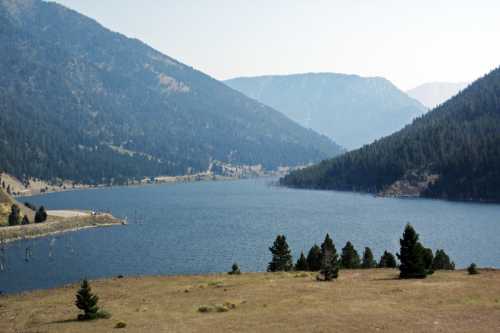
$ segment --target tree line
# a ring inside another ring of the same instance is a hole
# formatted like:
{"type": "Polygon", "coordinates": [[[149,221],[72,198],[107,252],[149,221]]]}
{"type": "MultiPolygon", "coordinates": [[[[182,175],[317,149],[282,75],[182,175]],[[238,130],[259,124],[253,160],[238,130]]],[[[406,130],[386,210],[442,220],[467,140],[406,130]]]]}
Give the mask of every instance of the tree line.
{"type": "Polygon", "coordinates": [[[278,235],[269,250],[272,254],[272,258],[267,267],[267,272],[288,271],[319,271],[318,280],[328,281],[337,278],[340,269],[400,268],[400,278],[423,278],[437,270],[455,270],[455,265],[441,248],[434,253],[430,248],[425,248],[419,240],[419,236],[411,225],[407,224],[400,242],[400,252],[396,255],[400,262],[398,266],[395,256],[386,249],[378,262],[374,258],[373,252],[369,247],[365,247],[362,257],[349,240],[346,244],[339,255],[331,237],[327,234],[321,246],[314,244],[305,257],[303,251],[294,265],[291,251],[284,235],[278,235]]]}

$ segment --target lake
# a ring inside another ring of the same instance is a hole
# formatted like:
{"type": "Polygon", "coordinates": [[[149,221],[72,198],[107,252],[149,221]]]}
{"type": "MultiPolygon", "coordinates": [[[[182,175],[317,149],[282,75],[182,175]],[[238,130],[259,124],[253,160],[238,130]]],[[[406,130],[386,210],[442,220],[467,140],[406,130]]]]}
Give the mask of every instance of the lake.
{"type": "Polygon", "coordinates": [[[443,248],[460,268],[474,262],[481,266],[500,267],[500,205],[490,204],[449,202],[440,200],[380,198],[370,195],[345,192],[298,190],[271,186],[270,178],[234,181],[184,183],[135,187],[120,187],[57,193],[21,199],[51,209],[92,209],[112,212],[115,216],[128,219],[130,225],[86,230],[56,236],[10,243],[3,251],[4,269],[0,273],[0,290],[7,293],[58,286],[85,278],[113,277],[120,275],[194,274],[228,271],[235,260],[243,271],[264,271],[270,258],[269,248],[279,232],[285,234],[296,259],[302,250],[306,253],[314,243],[320,244],[328,231],[332,237],[339,252],[349,239],[361,255],[365,246],[371,247],[377,260],[385,249],[398,252],[399,239],[407,222],[414,225],[424,245],[434,250],[443,248]],[[31,249],[32,257],[25,261],[26,248],[31,249]]]}

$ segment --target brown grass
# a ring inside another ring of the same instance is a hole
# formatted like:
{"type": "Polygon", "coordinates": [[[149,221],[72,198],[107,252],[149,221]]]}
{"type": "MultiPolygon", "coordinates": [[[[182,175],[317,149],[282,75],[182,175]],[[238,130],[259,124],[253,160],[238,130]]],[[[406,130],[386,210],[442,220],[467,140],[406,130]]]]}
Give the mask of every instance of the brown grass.
{"type": "Polygon", "coordinates": [[[292,273],[253,273],[237,276],[223,275],[201,276],[155,277],[112,279],[92,282],[93,290],[100,296],[102,307],[112,313],[112,319],[89,322],[78,322],[74,320],[78,313],[73,304],[77,284],[61,288],[18,295],[0,297],[0,332],[112,332],[118,322],[127,323],[124,332],[370,332],[500,332],[500,271],[482,271],[480,275],[470,276],[463,271],[437,273],[425,280],[397,280],[397,270],[342,270],[339,280],[334,282],[316,282],[313,273],[303,276],[292,273]]]}

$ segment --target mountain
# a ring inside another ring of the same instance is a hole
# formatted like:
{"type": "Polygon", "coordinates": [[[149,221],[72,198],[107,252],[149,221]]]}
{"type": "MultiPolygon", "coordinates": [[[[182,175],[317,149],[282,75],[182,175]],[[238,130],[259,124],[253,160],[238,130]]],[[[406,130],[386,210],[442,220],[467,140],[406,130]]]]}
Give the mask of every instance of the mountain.
{"type": "Polygon", "coordinates": [[[382,191],[388,194],[406,194],[463,200],[477,200],[500,201],[500,67],[469,86],[454,97],[396,133],[357,150],[348,153],[340,157],[324,161],[314,166],[290,174],[281,180],[282,184],[294,187],[378,192],[382,191]]]}
{"type": "Polygon", "coordinates": [[[300,124],[332,138],[341,145],[349,149],[357,148],[400,129],[425,112],[426,108],[416,101],[410,98],[386,79],[376,77],[372,78],[366,78],[355,75],[351,75],[328,73],[310,73],[293,75],[238,78],[225,81],[227,85],[255,99],[280,111],[300,124]]]}
{"type": "Polygon", "coordinates": [[[206,170],[213,160],[243,165],[261,164],[269,170],[281,165],[300,165],[334,156],[343,150],[329,139],[299,125],[276,111],[241,94],[212,78],[159,52],[139,41],[108,30],[93,20],[55,3],[36,0],[0,0],[0,117],[0,169],[23,179],[29,176],[44,179],[69,179],[84,183],[123,182],[129,179],[147,176],[180,174],[206,170]]]}
{"type": "Polygon", "coordinates": [[[432,82],[430,83],[425,83],[414,88],[406,92],[409,96],[419,101],[424,105],[430,109],[436,107],[455,95],[462,90],[467,87],[468,83],[460,83],[438,82],[432,82]]]}

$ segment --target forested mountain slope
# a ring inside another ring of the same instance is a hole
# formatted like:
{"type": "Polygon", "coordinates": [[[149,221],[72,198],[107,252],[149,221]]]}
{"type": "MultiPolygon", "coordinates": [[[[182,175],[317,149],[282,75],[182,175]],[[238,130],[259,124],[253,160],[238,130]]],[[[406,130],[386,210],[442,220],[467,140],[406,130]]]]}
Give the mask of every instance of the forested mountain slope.
{"type": "Polygon", "coordinates": [[[378,77],[367,78],[354,75],[331,73],[308,73],[290,75],[235,78],[224,82],[229,86],[259,101],[276,109],[302,125],[332,138],[341,145],[349,149],[355,149],[396,131],[408,124],[415,118],[427,111],[425,107],[415,100],[409,97],[386,79],[378,77]]]}
{"type": "Polygon", "coordinates": [[[212,160],[241,164],[261,164],[269,170],[281,165],[299,165],[334,156],[343,150],[328,138],[303,128],[278,112],[235,91],[208,76],[165,55],[138,41],[110,31],[88,18],[55,3],[36,0],[0,0],[0,152],[0,169],[21,178],[34,177],[45,179],[63,178],[86,183],[122,182],[126,179],[157,175],[179,174],[206,169],[212,160]]]}
{"type": "Polygon", "coordinates": [[[418,194],[426,196],[464,200],[483,200],[500,201],[500,67],[472,84],[456,96],[414,122],[400,131],[363,148],[348,153],[340,157],[324,161],[314,166],[292,173],[281,180],[282,184],[294,187],[378,192],[387,191],[402,182],[419,190],[418,194]]]}

